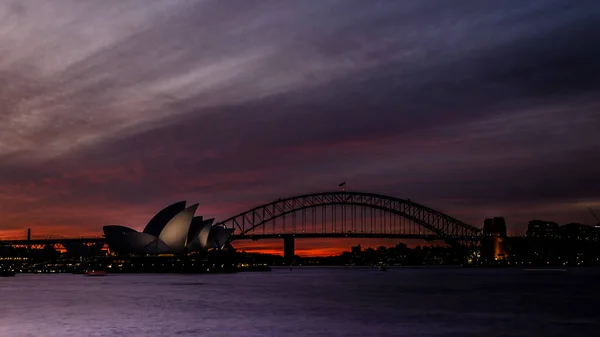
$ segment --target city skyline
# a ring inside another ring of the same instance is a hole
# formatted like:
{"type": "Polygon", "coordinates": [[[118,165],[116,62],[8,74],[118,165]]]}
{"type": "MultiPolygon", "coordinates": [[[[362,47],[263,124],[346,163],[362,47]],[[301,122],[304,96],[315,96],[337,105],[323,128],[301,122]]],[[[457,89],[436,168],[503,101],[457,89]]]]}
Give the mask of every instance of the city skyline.
{"type": "MultiPolygon", "coordinates": [[[[0,43],[5,47],[0,68],[0,236],[24,235],[27,227],[40,234],[59,235],[100,233],[103,225],[124,225],[140,231],[149,217],[162,206],[182,199],[199,204],[199,213],[220,220],[282,197],[335,190],[345,180],[348,190],[378,193],[417,201],[481,229],[485,217],[505,216],[509,233],[522,234],[531,219],[595,224],[588,207],[600,210],[600,157],[599,40],[598,6],[592,1],[525,1],[506,3],[401,1],[315,1],[285,3],[233,1],[133,1],[121,4],[75,3],[64,0],[43,4],[16,2],[0,5],[0,43]]],[[[399,240],[322,239],[298,242],[298,251],[346,250],[360,242],[363,246],[392,245],[399,240]]],[[[254,244],[268,253],[270,244],[254,244]]]]}

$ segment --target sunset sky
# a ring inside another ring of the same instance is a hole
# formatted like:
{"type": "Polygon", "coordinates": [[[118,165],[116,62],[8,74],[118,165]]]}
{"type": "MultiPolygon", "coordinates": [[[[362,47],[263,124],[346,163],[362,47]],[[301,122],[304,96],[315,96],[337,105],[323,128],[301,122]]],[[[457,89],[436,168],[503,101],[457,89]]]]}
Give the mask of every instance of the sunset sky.
{"type": "MultiPolygon", "coordinates": [[[[485,217],[505,216],[510,233],[523,233],[530,219],[594,224],[588,206],[600,210],[600,11],[597,1],[426,1],[330,0],[286,1],[210,0],[118,1],[2,1],[0,12],[0,236],[22,236],[29,227],[35,235],[85,235],[101,233],[101,225],[122,224],[139,230],[162,207],[180,200],[200,204],[197,214],[222,219],[281,197],[334,190],[345,180],[349,189],[412,199],[480,228],[485,217]]],[[[305,240],[297,243],[299,253],[336,252],[358,243],[368,246],[395,242],[366,240],[305,240]]],[[[282,249],[280,241],[253,243],[262,250],[282,249]]]]}

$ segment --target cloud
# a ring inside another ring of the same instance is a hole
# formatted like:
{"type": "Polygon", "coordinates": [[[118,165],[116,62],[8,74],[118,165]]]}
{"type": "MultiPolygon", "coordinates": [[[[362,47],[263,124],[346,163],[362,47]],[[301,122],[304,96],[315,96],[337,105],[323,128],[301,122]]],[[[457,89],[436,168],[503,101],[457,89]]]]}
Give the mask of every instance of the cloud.
{"type": "MultiPolygon", "coordinates": [[[[359,59],[366,51],[357,50],[348,62],[343,63],[315,52],[304,52],[302,37],[317,28],[304,25],[291,26],[309,15],[317,14],[318,8],[301,9],[286,26],[292,31],[280,33],[273,29],[275,24],[283,24],[282,17],[261,14],[255,17],[262,5],[248,6],[238,14],[240,22],[223,21],[220,7],[214,2],[201,2],[191,5],[163,2],[154,3],[149,8],[122,4],[77,6],[71,7],[68,1],[40,7],[24,8],[19,15],[9,14],[2,40],[10,51],[2,68],[7,69],[6,82],[17,76],[16,88],[5,95],[10,102],[8,112],[3,117],[0,155],[21,154],[20,159],[51,158],[99,143],[108,138],[135,134],[168,122],[183,112],[178,109],[167,109],[170,101],[196,97],[195,108],[199,108],[267,96],[311,84],[307,75],[315,82],[366,66],[359,59]],[[238,23],[253,19],[254,24],[241,31],[238,23]],[[45,148],[42,152],[34,145],[45,141],[45,148]],[[13,23],[22,26],[18,31],[11,28],[13,23]],[[85,20],[91,13],[95,13],[92,22],[85,20]],[[265,33],[271,36],[267,39],[258,38],[265,33]],[[214,29],[221,33],[218,38],[212,33],[214,29]],[[56,15],[52,22],[46,18],[56,15]]],[[[292,15],[288,8],[282,15],[292,15]]],[[[340,29],[333,23],[331,29],[340,29]]]]}
{"type": "Polygon", "coordinates": [[[120,222],[142,226],[147,217],[164,205],[183,198],[202,203],[203,212],[222,218],[278,197],[331,189],[344,179],[352,188],[411,198],[477,225],[487,216],[507,215],[520,223],[513,230],[519,231],[528,214],[520,209],[525,204],[535,215],[564,220],[589,222],[583,204],[600,201],[600,191],[594,187],[600,152],[598,105],[599,11],[594,2],[530,1],[510,3],[470,1],[449,5],[442,1],[309,1],[282,3],[262,1],[145,1],[84,3],[65,1],[0,4],[0,43],[5,47],[0,62],[0,206],[6,215],[2,228],[20,228],[35,223],[48,230],[61,224],[72,225],[74,231],[94,230],[104,223],[120,222]]]}

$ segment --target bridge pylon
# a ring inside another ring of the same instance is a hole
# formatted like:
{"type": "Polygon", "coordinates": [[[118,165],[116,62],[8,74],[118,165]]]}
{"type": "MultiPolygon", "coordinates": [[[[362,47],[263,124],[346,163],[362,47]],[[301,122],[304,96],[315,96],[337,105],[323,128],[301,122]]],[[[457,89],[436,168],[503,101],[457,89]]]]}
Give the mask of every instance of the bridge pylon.
{"type": "Polygon", "coordinates": [[[287,235],[283,235],[284,245],[284,258],[285,264],[287,264],[292,265],[294,261],[295,251],[295,239],[294,235],[290,234],[285,234],[287,235]]]}

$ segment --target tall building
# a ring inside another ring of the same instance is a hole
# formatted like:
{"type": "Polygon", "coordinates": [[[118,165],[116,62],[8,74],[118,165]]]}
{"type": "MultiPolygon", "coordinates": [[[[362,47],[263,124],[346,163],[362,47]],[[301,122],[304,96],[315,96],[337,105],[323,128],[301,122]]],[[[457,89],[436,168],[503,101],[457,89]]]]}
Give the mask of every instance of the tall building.
{"type": "Polygon", "coordinates": [[[507,233],[505,219],[502,217],[495,217],[493,218],[489,218],[485,219],[483,229],[483,234],[489,236],[496,236],[504,238],[507,233]]]}
{"type": "Polygon", "coordinates": [[[483,233],[485,237],[482,241],[482,245],[481,254],[483,259],[488,262],[503,260],[507,254],[504,241],[507,233],[505,221],[503,217],[496,217],[492,218],[488,218],[484,220],[483,233]]]}
{"type": "Polygon", "coordinates": [[[559,225],[553,222],[541,220],[533,220],[528,223],[527,237],[532,238],[548,238],[557,237],[558,233],[559,225]]]}

